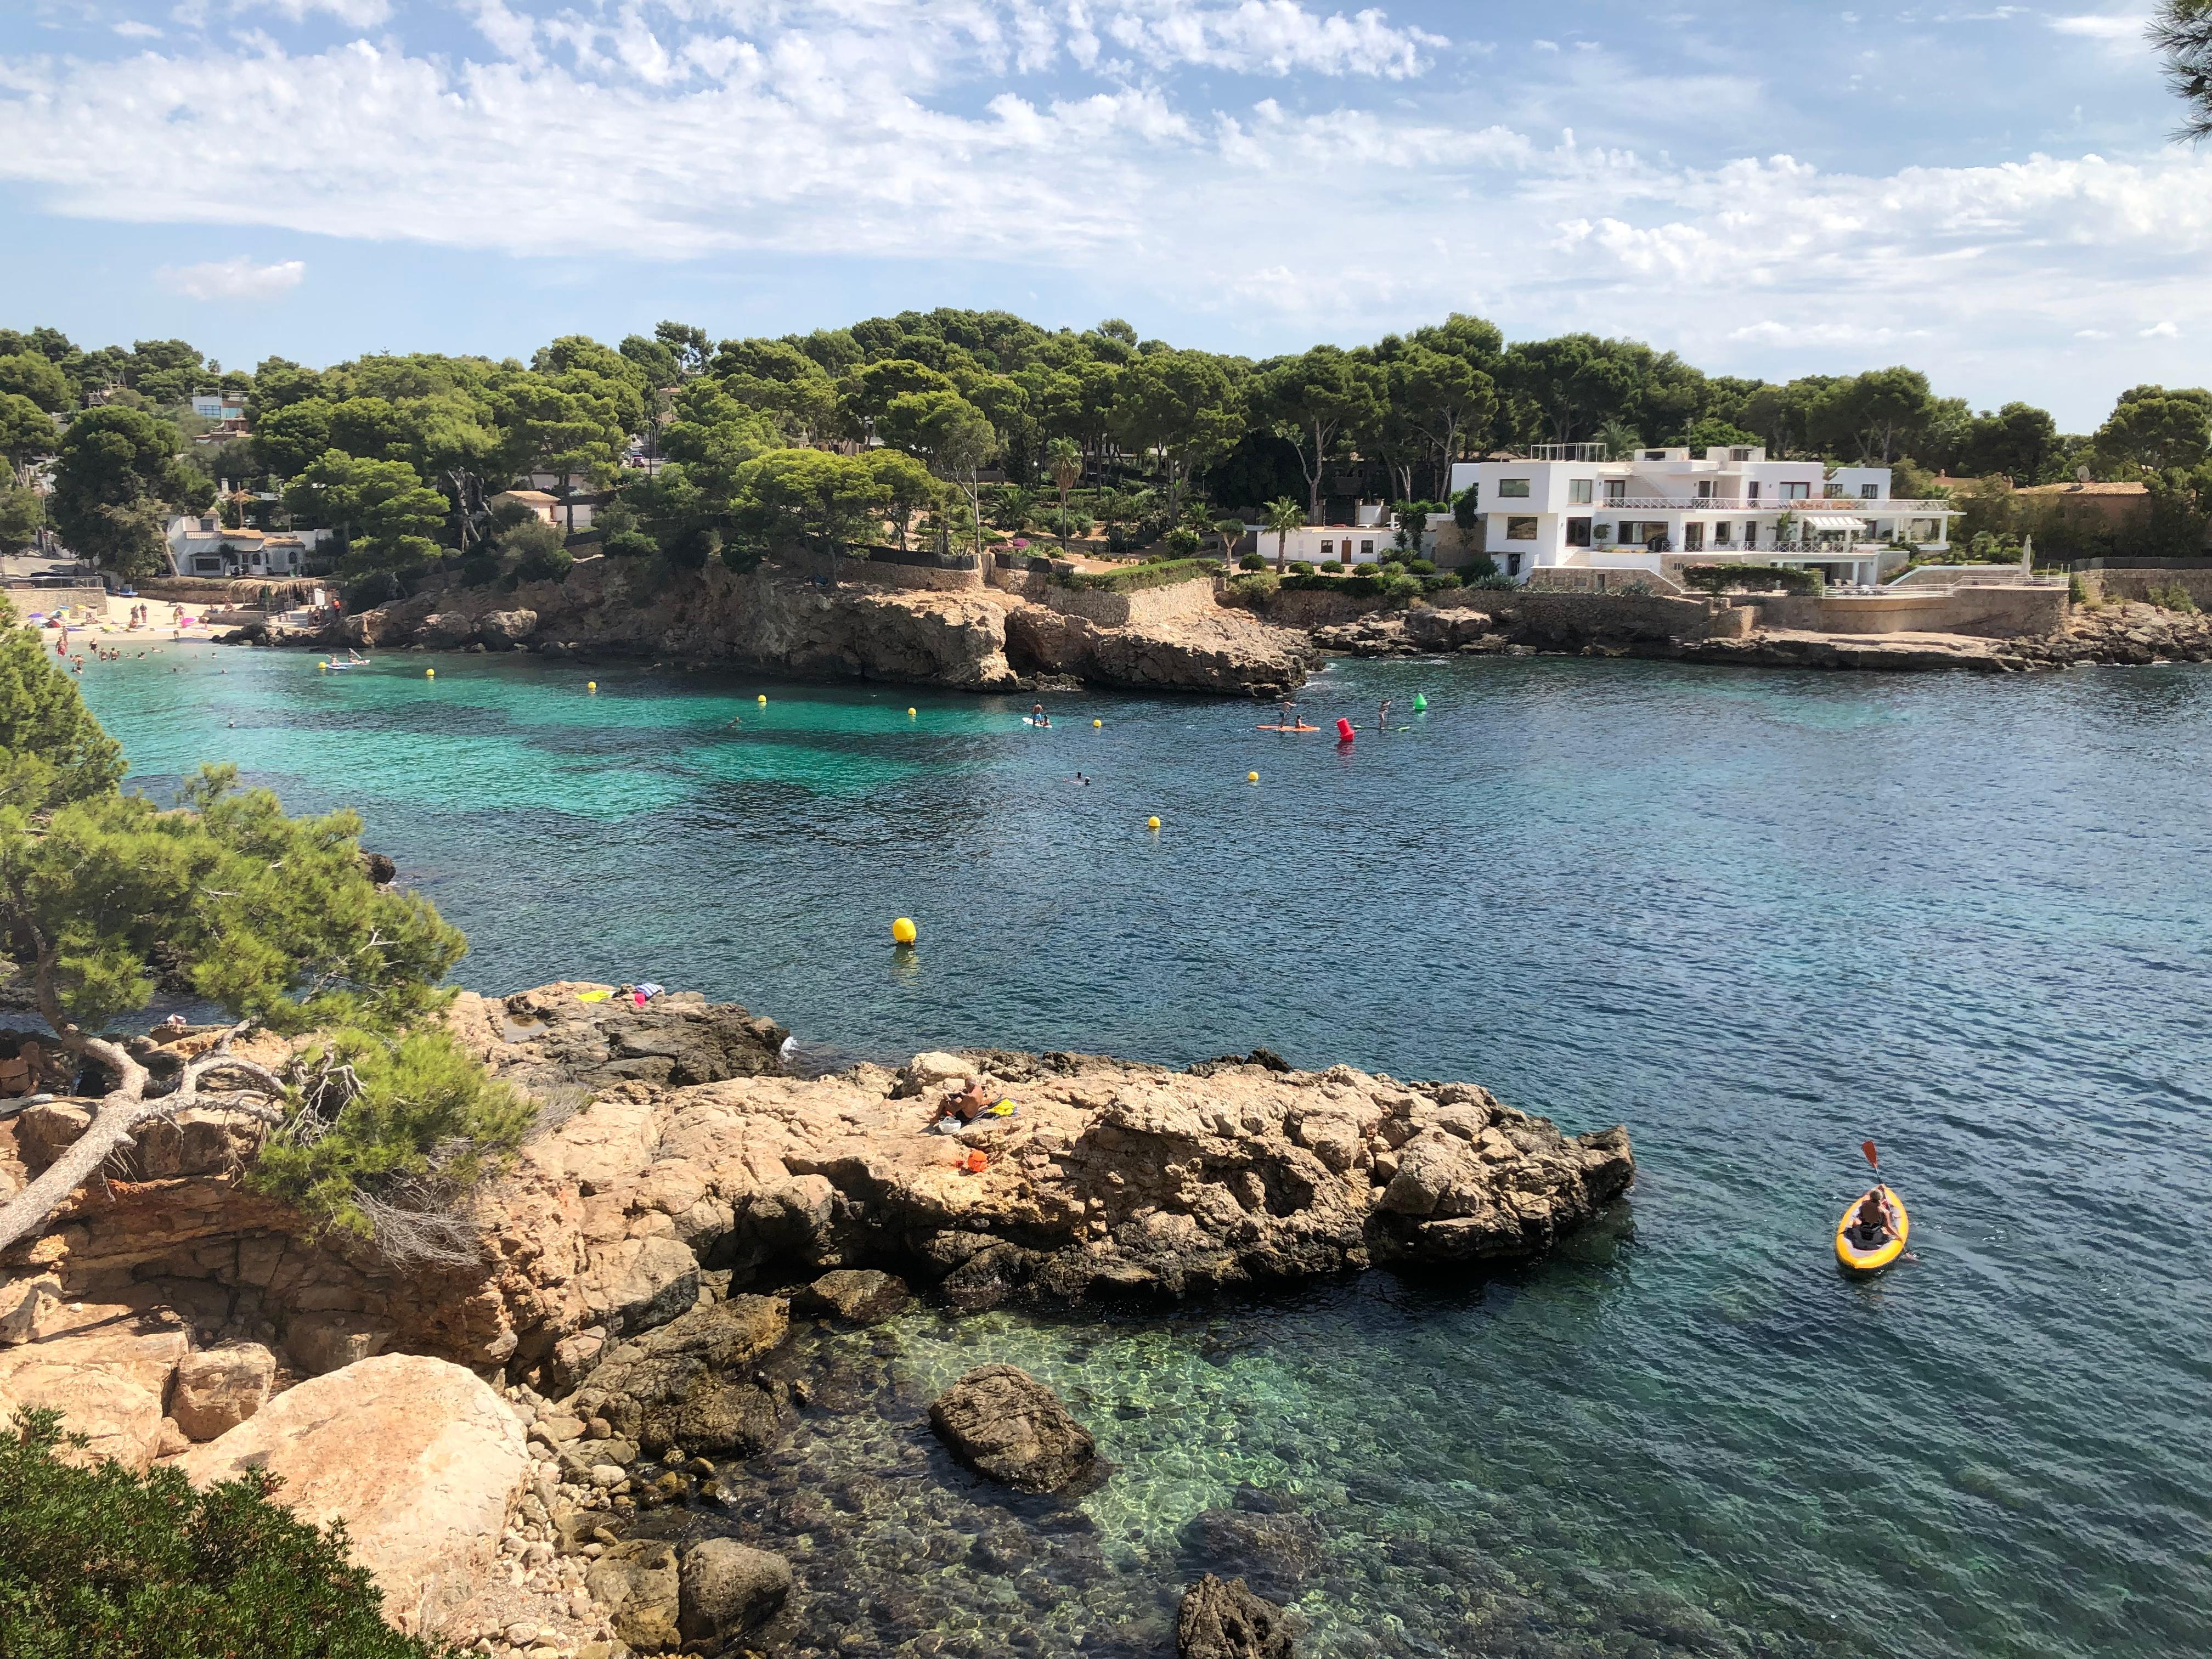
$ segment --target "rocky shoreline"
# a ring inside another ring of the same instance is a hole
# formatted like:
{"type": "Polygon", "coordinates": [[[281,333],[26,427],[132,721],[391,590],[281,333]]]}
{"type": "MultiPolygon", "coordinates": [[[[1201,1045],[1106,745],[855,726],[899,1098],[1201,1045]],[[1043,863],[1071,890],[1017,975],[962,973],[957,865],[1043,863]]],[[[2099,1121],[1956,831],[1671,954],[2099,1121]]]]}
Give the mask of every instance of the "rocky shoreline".
{"type": "MultiPolygon", "coordinates": [[[[1385,1265],[1471,1274],[1533,1258],[1597,1218],[1635,1176],[1623,1131],[1571,1137],[1470,1085],[1407,1082],[1342,1067],[1298,1073],[1264,1051],[1176,1070],[1097,1057],[973,1050],[803,1079],[782,1070],[783,1029],[741,1008],[677,994],[639,1006],[566,982],[498,1000],[463,994],[450,1018],[465,1043],[543,1103],[542,1130],[479,1206],[480,1261],[396,1267],[362,1243],[309,1235],[301,1217],[238,1189],[234,1174],[251,1126],[202,1111],[143,1144],[127,1178],[89,1192],[0,1264],[0,1401],[63,1406],[107,1454],[137,1467],[173,1462],[200,1480],[257,1462],[284,1474],[302,1514],[344,1516],[398,1622],[499,1655],[607,1659],[623,1651],[810,1651],[805,1574],[734,1535],[757,1501],[792,1504],[771,1466],[852,1405],[800,1350],[799,1328],[866,1328],[921,1299],[954,1316],[1017,1304],[1076,1320],[1385,1265]],[[943,1101],[980,1078],[994,1109],[951,1133],[933,1132],[943,1101]]],[[[1113,1477],[1088,1426],[1019,1370],[987,1363],[930,1403],[949,1470],[1046,1504],[1035,1525],[1062,1526],[1067,1495],[1113,1477]]],[[[1212,1659],[1290,1650],[1284,1618],[1241,1582],[1236,1547],[1201,1550],[1181,1651],[1212,1659]]],[[[64,1100],[7,1121],[0,1184],[13,1184],[68,1144],[83,1114],[64,1100]]]]}

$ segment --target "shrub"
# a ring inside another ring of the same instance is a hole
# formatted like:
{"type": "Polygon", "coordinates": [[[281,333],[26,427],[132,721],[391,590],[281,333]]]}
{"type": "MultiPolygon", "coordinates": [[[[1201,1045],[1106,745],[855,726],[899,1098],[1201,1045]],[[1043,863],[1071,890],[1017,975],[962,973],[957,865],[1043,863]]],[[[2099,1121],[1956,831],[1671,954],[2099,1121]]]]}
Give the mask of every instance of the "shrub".
{"type": "Polygon", "coordinates": [[[565,546],[527,552],[516,562],[515,574],[522,581],[559,581],[567,575],[574,562],[574,558],[565,546]]]}
{"type": "Polygon", "coordinates": [[[2185,586],[2176,580],[2165,586],[2151,586],[2147,589],[2146,597],[2148,603],[2160,608],[2184,614],[2195,614],[2198,607],[2185,586]]]}
{"type": "Polygon", "coordinates": [[[1282,579],[1271,571],[1262,571],[1241,575],[1231,579],[1228,585],[1228,592],[1234,596],[1249,598],[1271,596],[1281,590],[1282,579]]]}
{"type": "Polygon", "coordinates": [[[1405,567],[1410,574],[1425,577],[1437,574],[1437,567],[1434,562],[1425,557],[1415,557],[1407,561],[1405,567]]]}
{"type": "Polygon", "coordinates": [[[1267,568],[1267,561],[1258,553],[1247,553],[1237,561],[1240,569],[1249,572],[1262,571],[1267,568]]]}
{"type": "Polygon", "coordinates": [[[251,1188],[289,1201],[327,1226],[379,1241],[389,1257],[435,1259],[473,1255],[473,1235],[464,1218],[469,1195],[482,1176],[502,1165],[532,1126],[536,1108],[510,1086],[489,1079],[480,1064],[443,1030],[422,1030],[395,1041],[359,1030],[343,1030],[301,1056],[305,1082],[289,1117],[268,1138],[246,1181],[251,1188]]]}
{"type": "Polygon", "coordinates": [[[390,603],[399,595],[399,583],[390,571],[379,570],[369,572],[351,583],[345,591],[345,606],[349,612],[356,613],[390,603]]]}
{"type": "Polygon", "coordinates": [[[1165,546],[1173,557],[1188,558],[1196,555],[1203,544],[1203,539],[1198,532],[1186,526],[1177,526],[1167,532],[1164,538],[1165,546]]]}
{"type": "Polygon", "coordinates": [[[0,1652],[34,1659],[179,1659],[204,1655],[265,1655],[270,1659],[428,1659],[434,1650],[384,1623],[381,1595],[365,1569],[349,1564],[342,1527],[319,1531],[271,1500],[279,1481],[258,1470],[199,1492],[174,1468],[137,1474],[111,1460],[86,1468],[56,1456],[59,1445],[82,1446],[82,1436],[64,1438],[52,1412],[21,1412],[0,1435],[0,1652]]]}
{"type": "Polygon", "coordinates": [[[1110,572],[1069,574],[1053,578],[1062,586],[1080,590],[1127,593],[1209,577],[1221,567],[1213,560],[1188,559],[1179,561],[1151,562],[1110,572]]]}
{"type": "Polygon", "coordinates": [[[1402,560],[1393,557],[1383,560],[1380,565],[1380,571],[1393,575],[1407,574],[1407,567],[1402,560]]]}
{"type": "Polygon", "coordinates": [[[1344,568],[1342,562],[1335,558],[1321,562],[1317,568],[1321,572],[1331,574],[1340,574],[1344,568]]]}
{"type": "Polygon", "coordinates": [[[2078,605],[2087,605],[2089,601],[2087,590],[2078,572],[2069,572],[2068,581],[2069,603],[2078,605]]]}
{"type": "Polygon", "coordinates": [[[1424,592],[1433,592],[1456,590],[1462,586],[1462,580],[1458,574],[1452,572],[1443,572],[1421,576],[1420,580],[1424,592]]]}
{"type": "Polygon", "coordinates": [[[489,553],[477,553],[462,560],[459,568],[459,576],[463,585],[471,587],[482,587],[496,581],[501,573],[501,561],[495,556],[489,553]]]}
{"type": "Polygon", "coordinates": [[[611,558],[648,558],[657,556],[659,551],[659,544],[650,534],[636,529],[622,529],[609,532],[603,544],[604,553],[611,558]]]}
{"type": "Polygon", "coordinates": [[[1803,568],[1750,563],[1720,563],[1686,567],[1678,577],[1686,586],[1716,594],[1731,591],[1764,591],[1778,587],[1791,594],[1813,595],[1824,592],[1825,583],[1818,573],[1803,568]]]}
{"type": "Polygon", "coordinates": [[[1315,565],[1310,562],[1302,560],[1295,560],[1289,562],[1288,568],[1291,572],[1300,574],[1312,574],[1315,571],[1315,565]]]}

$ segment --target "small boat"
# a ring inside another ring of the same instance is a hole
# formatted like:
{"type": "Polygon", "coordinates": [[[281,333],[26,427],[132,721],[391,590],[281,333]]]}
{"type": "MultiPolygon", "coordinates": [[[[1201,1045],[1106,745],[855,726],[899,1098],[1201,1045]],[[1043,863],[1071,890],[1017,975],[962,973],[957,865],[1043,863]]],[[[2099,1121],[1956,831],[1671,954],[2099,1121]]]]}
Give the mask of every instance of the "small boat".
{"type": "Polygon", "coordinates": [[[1910,1220],[1905,1204],[1887,1184],[1878,1186],[1849,1206],[1837,1226],[1833,1245],[1838,1263],[1844,1270],[1856,1273],[1872,1273],[1889,1266],[1904,1253],[1909,1237],[1910,1220]],[[1857,1212],[1868,1196],[1878,1196],[1890,1216],[1893,1228],[1890,1236],[1873,1249],[1861,1249],[1851,1243],[1849,1235],[1857,1212]]]}

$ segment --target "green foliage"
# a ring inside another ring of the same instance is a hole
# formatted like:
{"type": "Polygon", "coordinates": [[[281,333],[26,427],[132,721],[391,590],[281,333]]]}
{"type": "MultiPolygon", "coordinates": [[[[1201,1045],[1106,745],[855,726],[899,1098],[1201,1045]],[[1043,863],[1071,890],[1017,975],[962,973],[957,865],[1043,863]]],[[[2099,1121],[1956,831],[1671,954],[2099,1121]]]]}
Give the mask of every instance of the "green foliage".
{"type": "Polygon", "coordinates": [[[2193,143],[2212,135],[2212,4],[2206,0],[2164,0],[2154,15],[2148,40],[2164,59],[2166,78],[2170,90],[2185,102],[2185,119],[2175,137],[2193,143]]]}
{"type": "Polygon", "coordinates": [[[2088,591],[2079,573],[2069,571],[2068,576],[2069,600],[2073,605],[2087,605],[2089,602],[2088,591]]]}
{"type": "Polygon", "coordinates": [[[162,522],[167,510],[212,498],[212,489],[179,462],[178,431],[168,422],[143,410],[113,405],[87,410],[74,419],[60,441],[54,485],[46,510],[67,545],[125,579],[145,575],[166,568],[162,522]]]}
{"type": "Polygon", "coordinates": [[[1817,572],[1797,568],[1737,562],[1688,566],[1680,573],[1679,579],[1685,586],[1716,594],[1731,591],[1768,591],[1779,588],[1790,593],[1802,595],[1818,594],[1826,586],[1817,572]]]}
{"type": "Polygon", "coordinates": [[[649,558],[659,553],[659,545],[652,536],[638,529],[622,529],[609,532],[603,543],[603,550],[607,556],[616,558],[649,558]]]}
{"type": "MultiPolygon", "coordinates": [[[[20,626],[7,598],[0,594],[0,810],[32,813],[112,791],[125,773],[120,747],[105,733],[82,702],[75,679],[46,648],[40,633],[20,626]]],[[[5,833],[8,819],[0,816],[0,833],[5,833]]]]}
{"type": "Polygon", "coordinates": [[[1456,590],[1462,586],[1462,577],[1456,572],[1443,572],[1421,575],[1420,580],[1423,592],[1436,592],[1456,590]]]}
{"type": "Polygon", "coordinates": [[[27,351],[0,356],[0,394],[21,395],[46,414],[57,413],[68,409],[72,400],[68,380],[58,367],[41,355],[27,351]]]}
{"type": "Polygon", "coordinates": [[[421,896],[377,889],[361,863],[359,820],[351,811],[289,818],[269,791],[237,789],[234,767],[205,768],[183,794],[180,811],[162,811],[143,797],[98,793],[58,807],[40,835],[25,834],[21,817],[0,810],[0,960],[50,977],[64,1012],[89,1026],[143,1006],[154,993],[156,963],[236,1018],[252,1017],[277,1030],[297,1031],[336,1020],[395,1026],[423,1014],[443,1000],[434,987],[465,951],[465,941],[421,896]]]}
{"type": "Polygon", "coordinates": [[[2150,586],[2146,590],[2147,601],[2156,607],[2183,614],[2196,614],[2199,608],[2186,587],[2177,580],[2164,586],[2150,586]]]}
{"type": "Polygon", "coordinates": [[[34,490],[16,485],[0,472],[0,555],[15,554],[33,545],[45,520],[41,499],[34,490]]]}
{"type": "Polygon", "coordinates": [[[1413,574],[1425,576],[1436,574],[1437,567],[1433,561],[1422,557],[1414,557],[1405,562],[1405,568],[1413,574]]]}
{"type": "Polygon", "coordinates": [[[2123,392],[2112,416],[2095,435],[2094,448],[2108,466],[2136,466],[2148,471],[2189,470],[2203,464],[2212,447],[2212,395],[2197,389],[2169,392],[2162,386],[2145,385],[2123,392]]]}
{"type": "Polygon", "coordinates": [[[1321,562],[1316,568],[1321,573],[1333,574],[1340,574],[1346,568],[1340,560],[1333,558],[1321,562]]]}
{"type": "Polygon", "coordinates": [[[160,1468],[142,1475],[110,1459],[88,1466],[56,1455],[66,1443],[55,1413],[20,1412],[0,1434],[0,1651],[15,1659],[203,1659],[251,1655],[255,1659],[429,1659],[434,1650],[384,1623],[381,1595],[366,1570],[349,1563],[343,1525],[319,1531],[273,1501],[280,1482],[260,1472],[198,1492],[180,1470],[160,1468]]]}
{"type": "Polygon", "coordinates": [[[386,605],[402,594],[402,585],[392,571],[374,570],[355,580],[344,590],[344,605],[349,612],[356,613],[386,605]]]}
{"type": "Polygon", "coordinates": [[[421,1214],[425,1200],[448,1203],[466,1194],[483,1176],[504,1166],[534,1122],[536,1107],[510,1085],[490,1079],[479,1063],[441,1029],[418,1030],[395,1040],[375,1031],[344,1028],[301,1055],[301,1070],[311,1079],[295,1113],[264,1144],[246,1182],[251,1188],[288,1201],[324,1224],[367,1238],[375,1233],[376,1206],[398,1203],[421,1214]],[[337,1088],[326,1080],[349,1067],[355,1088],[337,1088]]]}
{"type": "Polygon", "coordinates": [[[1051,579],[1058,585],[1088,591],[1128,593],[1212,576],[1220,568],[1218,562],[1208,559],[1186,558],[1144,564],[1114,571],[1072,574],[1051,579]]]}
{"type": "Polygon", "coordinates": [[[1312,562],[1303,560],[1293,560],[1289,562],[1287,568],[1291,573],[1304,575],[1314,574],[1316,567],[1312,562]]]}
{"type": "Polygon", "coordinates": [[[1268,562],[1263,556],[1256,553],[1250,553],[1243,556],[1237,562],[1238,567],[1244,571],[1258,571],[1266,569],[1268,562]]]}
{"type": "Polygon", "coordinates": [[[1455,527],[1465,535],[1472,535],[1482,520],[1479,499],[1479,486],[1471,485],[1452,498],[1451,509],[1455,527]]]}
{"type": "Polygon", "coordinates": [[[317,458],[283,491],[284,507],[302,522],[337,527],[349,546],[347,568],[356,572],[378,568],[406,571],[437,556],[434,537],[445,523],[447,508],[444,497],[422,485],[412,465],[406,461],[361,459],[333,447],[317,458]]]}
{"type": "Polygon", "coordinates": [[[487,586],[496,581],[502,573],[501,562],[495,555],[479,553],[463,559],[459,568],[459,575],[463,586],[473,588],[487,586]]]}
{"type": "Polygon", "coordinates": [[[1203,545],[1203,538],[1195,531],[1186,526],[1176,526],[1167,532],[1163,539],[1167,552],[1175,558],[1186,559],[1194,556],[1203,545]]]}

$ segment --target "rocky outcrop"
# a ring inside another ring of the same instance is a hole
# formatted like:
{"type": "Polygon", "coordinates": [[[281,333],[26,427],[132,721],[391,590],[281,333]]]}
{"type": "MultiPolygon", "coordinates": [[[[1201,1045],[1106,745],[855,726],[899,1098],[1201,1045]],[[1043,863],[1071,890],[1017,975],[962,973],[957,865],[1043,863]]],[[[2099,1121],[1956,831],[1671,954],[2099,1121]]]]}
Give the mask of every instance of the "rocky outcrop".
{"type": "Polygon", "coordinates": [[[428,1357],[396,1354],[371,1358],[289,1389],[234,1429],[185,1453],[179,1465],[194,1483],[203,1486],[259,1469],[283,1479],[283,1501],[302,1518],[319,1526],[344,1519],[355,1562],[368,1568],[384,1594],[386,1616],[404,1630],[436,1631],[449,1611],[473,1594],[496,1559],[507,1519],[532,1471],[520,1423],[489,1387],[459,1366],[428,1357]]]}
{"type": "Polygon", "coordinates": [[[1508,642],[1489,612],[1461,607],[1442,608],[1418,605],[1404,610],[1372,612],[1347,622],[1315,629],[1313,643],[1328,652],[1363,657],[1386,657],[1424,655],[1457,651],[1501,652],[1508,642]]]}
{"type": "Polygon", "coordinates": [[[1187,1589],[1179,1607],[1176,1625],[1177,1659],[1292,1659],[1295,1646],[1283,1611],[1251,1592],[1241,1578],[1224,1582],[1209,1573],[1187,1589]]]}
{"type": "Polygon", "coordinates": [[[781,1297],[739,1295],[699,1308],[631,1341],[617,1344],[599,1357],[587,1384],[570,1402],[571,1410],[583,1418],[601,1417],[618,1436],[634,1441],[650,1456],[674,1445],[695,1453],[747,1455],[759,1450],[776,1431],[780,1400],[748,1378],[750,1363],[781,1343],[788,1329],[788,1304],[781,1297]]]}
{"type": "Polygon", "coordinates": [[[88,1460],[109,1457],[141,1471],[166,1450],[175,1425],[166,1423],[164,1404],[174,1371],[191,1350],[190,1325],[173,1310],[139,1298],[136,1303],[59,1301],[50,1290],[62,1282],[57,1275],[39,1275],[14,1284],[0,1305],[11,1304],[11,1345],[0,1349],[0,1423],[19,1409],[46,1409],[61,1413],[64,1434],[84,1435],[90,1443],[75,1455],[88,1460]]]}
{"type": "Polygon", "coordinates": [[[1053,1392],[1017,1366],[992,1364],[967,1371],[930,1405],[933,1430],[961,1462],[993,1480],[1030,1492],[1056,1492],[1091,1474],[1096,1459],[1096,1442],[1089,1431],[1075,1420],[1053,1392]]]}
{"type": "Polygon", "coordinates": [[[998,589],[948,592],[892,589],[858,583],[819,586],[809,573],[764,568],[739,576],[718,563],[653,584],[648,571],[623,560],[580,559],[563,581],[528,583],[514,590],[446,588],[349,616],[342,624],[345,644],[365,647],[532,649],[559,657],[589,653],[647,654],[810,678],[884,680],[984,691],[1023,690],[1040,677],[1069,677],[1116,688],[1272,695],[1302,684],[1314,653],[1302,633],[1267,626],[1244,611],[1213,608],[1206,592],[1187,614],[1107,626],[998,589]]]}
{"type": "Polygon", "coordinates": [[[682,1645],[680,1565],[674,1547],[659,1540],[638,1539],[614,1543],[586,1573],[585,1586],[592,1598],[611,1613],[614,1632],[632,1649],[646,1654],[672,1650],[682,1645]]]}
{"type": "MultiPolygon", "coordinates": [[[[46,1275],[54,1297],[100,1299],[99,1285],[128,1281],[137,1306],[175,1309],[191,1347],[232,1339],[261,1342],[311,1375],[382,1352],[429,1353],[565,1392],[623,1347],[724,1288],[871,1271],[897,1275],[961,1311],[1032,1299],[1057,1308],[1089,1300],[1157,1299],[1395,1263],[1480,1267],[1541,1253],[1625,1189],[1635,1166],[1620,1131],[1571,1137],[1468,1084],[1407,1083],[1344,1067],[1298,1073],[1268,1054],[1176,1071],[1112,1059],[979,1050],[805,1079],[774,1071],[783,1029],[737,1006],[666,996],[639,1007],[603,986],[567,982],[500,1000],[460,995],[449,1018],[465,1045],[544,1102],[543,1130],[481,1204],[482,1262],[396,1269],[369,1246],[337,1235],[317,1239],[295,1211],[243,1191],[212,1152],[204,1175],[92,1188],[0,1267],[19,1283],[46,1275]],[[975,1073],[1015,1109],[951,1135],[930,1133],[941,1096],[975,1073]]],[[[805,1291],[800,1305],[869,1318],[896,1297],[881,1280],[839,1279],[805,1291]]],[[[717,1396],[698,1431],[738,1445],[769,1431],[761,1401],[717,1396]]]]}

